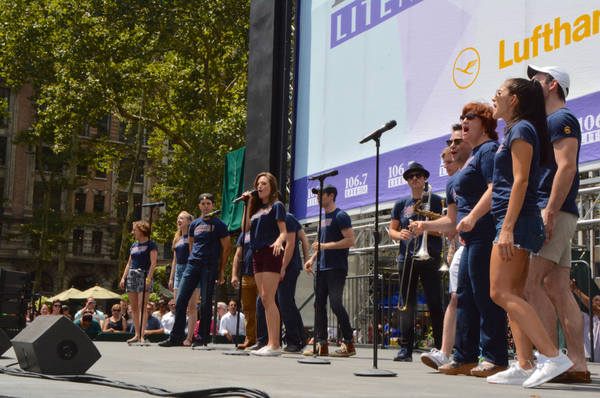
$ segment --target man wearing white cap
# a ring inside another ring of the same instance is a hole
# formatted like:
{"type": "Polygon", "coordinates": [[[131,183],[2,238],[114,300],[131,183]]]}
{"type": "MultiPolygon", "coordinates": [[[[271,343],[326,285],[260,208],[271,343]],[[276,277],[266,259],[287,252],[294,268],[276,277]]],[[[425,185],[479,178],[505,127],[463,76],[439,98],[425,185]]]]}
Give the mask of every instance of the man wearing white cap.
{"type": "Polygon", "coordinates": [[[540,67],[529,65],[527,71],[528,77],[540,81],[544,93],[548,127],[553,147],[553,158],[549,166],[543,171],[538,192],[547,238],[544,246],[537,256],[532,257],[525,289],[526,300],[534,307],[542,320],[549,335],[558,348],[558,336],[556,322],[557,314],[567,343],[568,356],[575,365],[563,375],[560,381],[574,383],[591,383],[590,374],[587,368],[583,347],[583,327],[579,309],[570,289],[571,253],[571,240],[574,234],[579,214],[575,201],[579,187],[578,163],[581,144],[581,133],[578,119],[565,107],[565,99],[568,95],[570,86],[570,76],[562,69],[554,66],[540,67]]]}

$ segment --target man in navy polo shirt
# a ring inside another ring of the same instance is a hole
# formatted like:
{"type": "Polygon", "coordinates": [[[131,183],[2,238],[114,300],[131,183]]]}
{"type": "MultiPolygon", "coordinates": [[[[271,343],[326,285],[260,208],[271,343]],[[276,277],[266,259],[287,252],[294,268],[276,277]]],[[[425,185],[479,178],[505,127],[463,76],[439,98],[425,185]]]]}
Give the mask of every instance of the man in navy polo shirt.
{"type": "Polygon", "coordinates": [[[176,304],[175,322],[169,339],[158,344],[162,347],[182,346],[185,338],[186,316],[186,311],[189,300],[199,283],[201,284],[201,315],[198,339],[193,346],[204,345],[208,342],[203,340],[209,333],[211,318],[210,302],[213,295],[214,287],[218,271],[218,281],[221,285],[224,281],[224,272],[230,252],[230,239],[228,230],[225,224],[219,219],[210,214],[214,209],[214,195],[206,193],[199,196],[199,206],[202,216],[192,221],[189,226],[189,233],[190,255],[188,259],[188,265],[183,273],[179,288],[176,304]]]}
{"type": "MultiPolygon", "coordinates": [[[[317,343],[317,355],[325,356],[329,354],[328,350],[327,315],[326,308],[327,296],[329,296],[330,306],[337,318],[341,328],[344,341],[340,349],[335,351],[331,356],[342,357],[348,357],[356,354],[353,342],[353,332],[348,315],[343,305],[343,292],[348,269],[348,260],[349,248],[355,245],[355,240],[351,220],[347,213],[338,208],[334,202],[337,195],[337,188],[330,184],[324,184],[322,193],[318,187],[311,190],[317,197],[325,211],[325,215],[321,222],[319,284],[319,290],[316,294],[317,300],[315,304],[317,315],[316,335],[317,343]]],[[[314,275],[312,267],[318,253],[318,241],[311,246],[315,253],[304,265],[307,272],[314,275]]],[[[312,348],[304,351],[304,355],[313,356],[312,348]]]]}
{"type": "MultiPolygon", "coordinates": [[[[431,314],[432,325],[435,348],[440,349],[442,341],[444,313],[440,295],[441,287],[441,273],[439,272],[442,247],[442,241],[439,233],[430,231],[428,236],[427,249],[430,259],[426,260],[414,260],[411,277],[411,268],[414,247],[420,247],[422,236],[415,237],[409,229],[410,222],[417,221],[418,216],[414,211],[414,205],[422,197],[424,185],[430,174],[421,164],[414,161],[404,173],[403,177],[408,183],[412,194],[397,200],[392,211],[389,235],[394,241],[401,241],[398,260],[399,264],[405,264],[405,275],[401,289],[401,297],[406,306],[406,310],[401,316],[401,326],[400,349],[393,361],[412,362],[412,354],[414,338],[414,312],[416,308],[418,279],[420,278],[424,289],[428,307],[431,314]],[[415,238],[418,242],[415,246],[415,238]]],[[[441,214],[443,208],[441,197],[432,194],[430,211],[441,214]]]]}
{"type": "Polygon", "coordinates": [[[570,290],[571,252],[571,240],[574,235],[579,214],[575,201],[579,187],[579,175],[578,168],[581,139],[580,125],[576,117],[566,108],[565,99],[569,92],[570,82],[569,76],[563,69],[553,66],[541,68],[529,65],[527,72],[529,78],[539,80],[544,93],[548,127],[553,148],[551,163],[543,172],[538,192],[547,238],[544,246],[537,256],[532,257],[525,289],[525,295],[540,317],[549,336],[558,348],[558,335],[556,321],[557,314],[563,331],[567,345],[569,359],[575,364],[565,375],[568,382],[592,383],[587,366],[583,346],[583,326],[579,308],[570,290]]]}

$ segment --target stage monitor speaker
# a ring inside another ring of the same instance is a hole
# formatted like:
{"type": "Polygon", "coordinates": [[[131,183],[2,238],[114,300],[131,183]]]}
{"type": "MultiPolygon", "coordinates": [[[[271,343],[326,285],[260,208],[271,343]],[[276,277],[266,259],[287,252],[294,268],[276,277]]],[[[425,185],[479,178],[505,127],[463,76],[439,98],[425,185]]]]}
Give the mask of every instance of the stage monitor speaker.
{"type": "Polygon", "coordinates": [[[62,316],[40,316],[28,326],[12,340],[12,345],[17,356],[20,367],[25,370],[37,373],[52,375],[82,375],[100,358],[101,354],[85,332],[68,319],[62,316]]]}
{"type": "Polygon", "coordinates": [[[0,329],[0,357],[7,351],[11,348],[12,344],[10,340],[3,330],[0,329]]]}

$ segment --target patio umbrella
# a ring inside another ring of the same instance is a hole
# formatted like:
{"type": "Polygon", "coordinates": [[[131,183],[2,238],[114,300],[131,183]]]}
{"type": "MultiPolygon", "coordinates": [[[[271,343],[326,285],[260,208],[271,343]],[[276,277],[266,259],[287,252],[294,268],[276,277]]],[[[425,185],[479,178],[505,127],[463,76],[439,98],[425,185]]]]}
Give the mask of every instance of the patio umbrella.
{"type": "Polygon", "coordinates": [[[64,301],[68,300],[74,296],[82,292],[80,290],[73,287],[70,288],[60,293],[55,296],[48,299],[47,300],[51,302],[57,299],[64,301]]]}
{"type": "Polygon", "coordinates": [[[80,293],[71,297],[73,299],[87,299],[88,297],[92,297],[97,300],[106,299],[116,299],[121,297],[120,295],[97,285],[80,293]]]}

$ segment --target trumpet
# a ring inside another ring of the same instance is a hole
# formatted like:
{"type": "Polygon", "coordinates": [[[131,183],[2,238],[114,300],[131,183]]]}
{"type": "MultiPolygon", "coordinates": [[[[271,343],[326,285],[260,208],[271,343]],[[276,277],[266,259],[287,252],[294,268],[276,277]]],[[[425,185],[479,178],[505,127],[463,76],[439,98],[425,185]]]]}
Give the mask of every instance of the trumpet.
{"type": "MultiPolygon", "coordinates": [[[[430,211],[432,193],[429,184],[425,182],[421,199],[414,204],[414,213],[421,216],[424,216],[426,221],[430,219],[437,219],[442,217],[443,215],[430,211]],[[427,196],[427,202],[426,209],[421,210],[420,207],[425,196],[427,196]]],[[[417,240],[415,239],[411,264],[408,280],[407,291],[405,296],[407,301],[410,294],[410,286],[412,279],[414,260],[426,260],[431,258],[428,253],[427,248],[427,231],[425,231],[418,251],[415,252],[417,240]]],[[[408,241],[406,245],[406,250],[404,258],[402,275],[400,283],[400,289],[404,286],[404,282],[406,267],[406,263],[409,249],[408,241]]],[[[399,311],[406,311],[407,306],[403,299],[403,306],[399,302],[397,307],[399,311]]]]}
{"type": "MultiPolygon", "coordinates": [[[[445,272],[449,271],[449,266],[447,258],[448,256],[448,243],[445,236],[445,233],[442,233],[442,265],[439,270],[441,272],[445,272]]],[[[447,214],[447,208],[445,207],[442,212],[442,216],[448,215],[447,214]]],[[[443,203],[444,205],[444,200],[443,203]]]]}

